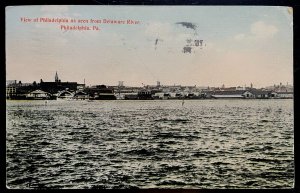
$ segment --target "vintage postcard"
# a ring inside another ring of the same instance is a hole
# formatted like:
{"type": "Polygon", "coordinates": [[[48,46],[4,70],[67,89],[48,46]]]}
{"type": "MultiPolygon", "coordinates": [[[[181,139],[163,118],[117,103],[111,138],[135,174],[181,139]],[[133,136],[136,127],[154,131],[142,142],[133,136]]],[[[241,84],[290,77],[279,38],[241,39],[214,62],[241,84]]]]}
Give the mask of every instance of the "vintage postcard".
{"type": "Polygon", "coordinates": [[[6,186],[10,189],[34,189],[47,188],[70,189],[125,189],[129,188],[150,189],[289,189],[294,187],[294,121],[293,66],[293,8],[283,6],[138,6],[37,5],[33,6],[6,6],[6,186]]]}

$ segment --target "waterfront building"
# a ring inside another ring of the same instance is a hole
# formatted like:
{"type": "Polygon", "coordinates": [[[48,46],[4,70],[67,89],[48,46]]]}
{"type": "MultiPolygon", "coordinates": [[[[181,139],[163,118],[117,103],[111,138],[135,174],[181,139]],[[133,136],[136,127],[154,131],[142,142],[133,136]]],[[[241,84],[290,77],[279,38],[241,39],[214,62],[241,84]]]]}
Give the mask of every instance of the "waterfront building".
{"type": "Polygon", "coordinates": [[[36,90],[31,92],[27,94],[26,95],[26,99],[32,100],[45,99],[50,99],[51,95],[50,93],[40,90],[36,90]]]}
{"type": "Polygon", "coordinates": [[[16,96],[17,92],[17,88],[14,86],[6,86],[6,98],[9,99],[14,98],[16,96]]]}
{"type": "Polygon", "coordinates": [[[146,100],[153,99],[151,90],[145,89],[143,89],[139,91],[138,94],[138,99],[142,100],[146,100]]]}
{"type": "Polygon", "coordinates": [[[239,90],[235,90],[237,91],[217,91],[212,94],[211,97],[214,98],[218,99],[219,98],[238,98],[236,99],[241,98],[254,98],[254,95],[249,91],[239,90]]]}
{"type": "Polygon", "coordinates": [[[6,98],[9,99],[26,99],[26,94],[28,94],[28,93],[38,89],[38,87],[36,83],[34,82],[33,84],[27,83],[23,83],[20,81],[18,82],[15,80],[11,81],[7,81],[6,84],[6,98]]]}
{"type": "Polygon", "coordinates": [[[291,99],[294,98],[293,92],[277,92],[276,97],[277,98],[287,99],[291,99]]]}
{"type": "Polygon", "coordinates": [[[116,97],[114,93],[114,89],[112,87],[108,87],[105,85],[94,85],[96,86],[89,87],[84,89],[84,92],[87,93],[90,97],[90,99],[97,100],[116,100],[116,97]]]}
{"type": "Polygon", "coordinates": [[[137,100],[138,98],[138,93],[127,93],[124,95],[124,99],[127,100],[137,100]]]}
{"type": "Polygon", "coordinates": [[[175,94],[175,98],[177,99],[181,99],[184,98],[183,94],[178,92],[175,94]]]}
{"type": "Polygon", "coordinates": [[[272,91],[264,90],[260,90],[255,89],[251,90],[251,91],[255,97],[255,98],[262,99],[266,99],[270,98],[271,92],[272,91]]]}
{"type": "Polygon", "coordinates": [[[89,95],[85,92],[81,91],[76,91],[73,96],[74,99],[79,100],[84,100],[89,99],[89,95]]]}
{"type": "Polygon", "coordinates": [[[185,97],[187,99],[200,99],[204,98],[204,96],[198,92],[192,92],[188,93],[185,97]]]}
{"type": "Polygon", "coordinates": [[[118,89],[118,87],[115,93],[115,95],[118,100],[127,98],[127,99],[131,98],[132,95],[136,95],[136,97],[139,89],[140,88],[131,87],[127,87],[129,88],[118,89]],[[129,97],[126,97],[127,96],[129,97]]]}
{"type": "Polygon", "coordinates": [[[170,93],[159,92],[155,93],[154,95],[152,95],[154,99],[165,99],[163,100],[167,99],[170,99],[171,97],[170,93]]]}
{"type": "Polygon", "coordinates": [[[80,90],[84,90],[85,88],[85,84],[77,84],[77,88],[75,89],[80,90]]]}
{"type": "Polygon", "coordinates": [[[56,71],[55,77],[55,81],[53,82],[44,82],[41,78],[40,82],[39,87],[40,85],[40,89],[53,94],[55,93],[59,93],[57,92],[68,89],[69,90],[76,91],[78,87],[79,86],[77,82],[62,82],[59,78],[57,73],[56,71]]]}

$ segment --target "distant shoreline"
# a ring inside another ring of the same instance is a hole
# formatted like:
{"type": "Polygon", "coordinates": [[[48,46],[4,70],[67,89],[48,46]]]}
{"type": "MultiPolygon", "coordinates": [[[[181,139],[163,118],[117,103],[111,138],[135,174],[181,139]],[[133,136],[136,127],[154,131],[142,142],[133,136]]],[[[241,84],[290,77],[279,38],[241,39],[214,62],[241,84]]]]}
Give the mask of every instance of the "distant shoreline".
{"type": "Polygon", "coordinates": [[[6,99],[6,101],[43,101],[87,101],[91,102],[98,101],[184,101],[201,101],[208,100],[212,101],[217,100],[264,100],[262,101],[269,100],[282,100],[286,99],[290,100],[291,99],[293,100],[294,98],[264,98],[266,99],[258,98],[220,98],[216,99],[214,98],[211,98],[207,99],[151,99],[147,100],[137,99],[130,100],[132,99],[126,99],[108,100],[78,100],[74,99],[70,100],[62,100],[64,99],[59,100],[55,100],[39,99],[28,100],[20,99],[21,100],[15,99],[6,99]]]}

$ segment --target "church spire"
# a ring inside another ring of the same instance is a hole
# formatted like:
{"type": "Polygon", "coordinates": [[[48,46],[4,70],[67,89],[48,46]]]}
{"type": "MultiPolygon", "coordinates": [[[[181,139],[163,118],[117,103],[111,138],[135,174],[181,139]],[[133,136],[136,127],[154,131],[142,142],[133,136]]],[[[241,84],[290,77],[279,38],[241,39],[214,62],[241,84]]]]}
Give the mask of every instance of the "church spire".
{"type": "Polygon", "coordinates": [[[55,82],[59,82],[59,80],[58,75],[56,70],[55,78],[55,82]]]}

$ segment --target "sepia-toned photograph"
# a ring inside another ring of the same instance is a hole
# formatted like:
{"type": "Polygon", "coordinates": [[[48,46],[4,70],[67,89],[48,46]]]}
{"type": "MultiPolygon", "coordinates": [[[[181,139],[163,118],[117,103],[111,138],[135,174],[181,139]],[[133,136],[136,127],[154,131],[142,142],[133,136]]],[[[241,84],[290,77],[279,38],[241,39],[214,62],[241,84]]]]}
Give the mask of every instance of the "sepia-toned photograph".
{"type": "Polygon", "coordinates": [[[285,6],[149,6],[65,5],[26,5],[20,6],[6,6],[5,11],[6,127],[6,189],[198,189],[293,189],[295,184],[294,139],[293,38],[293,8],[285,6]]]}

